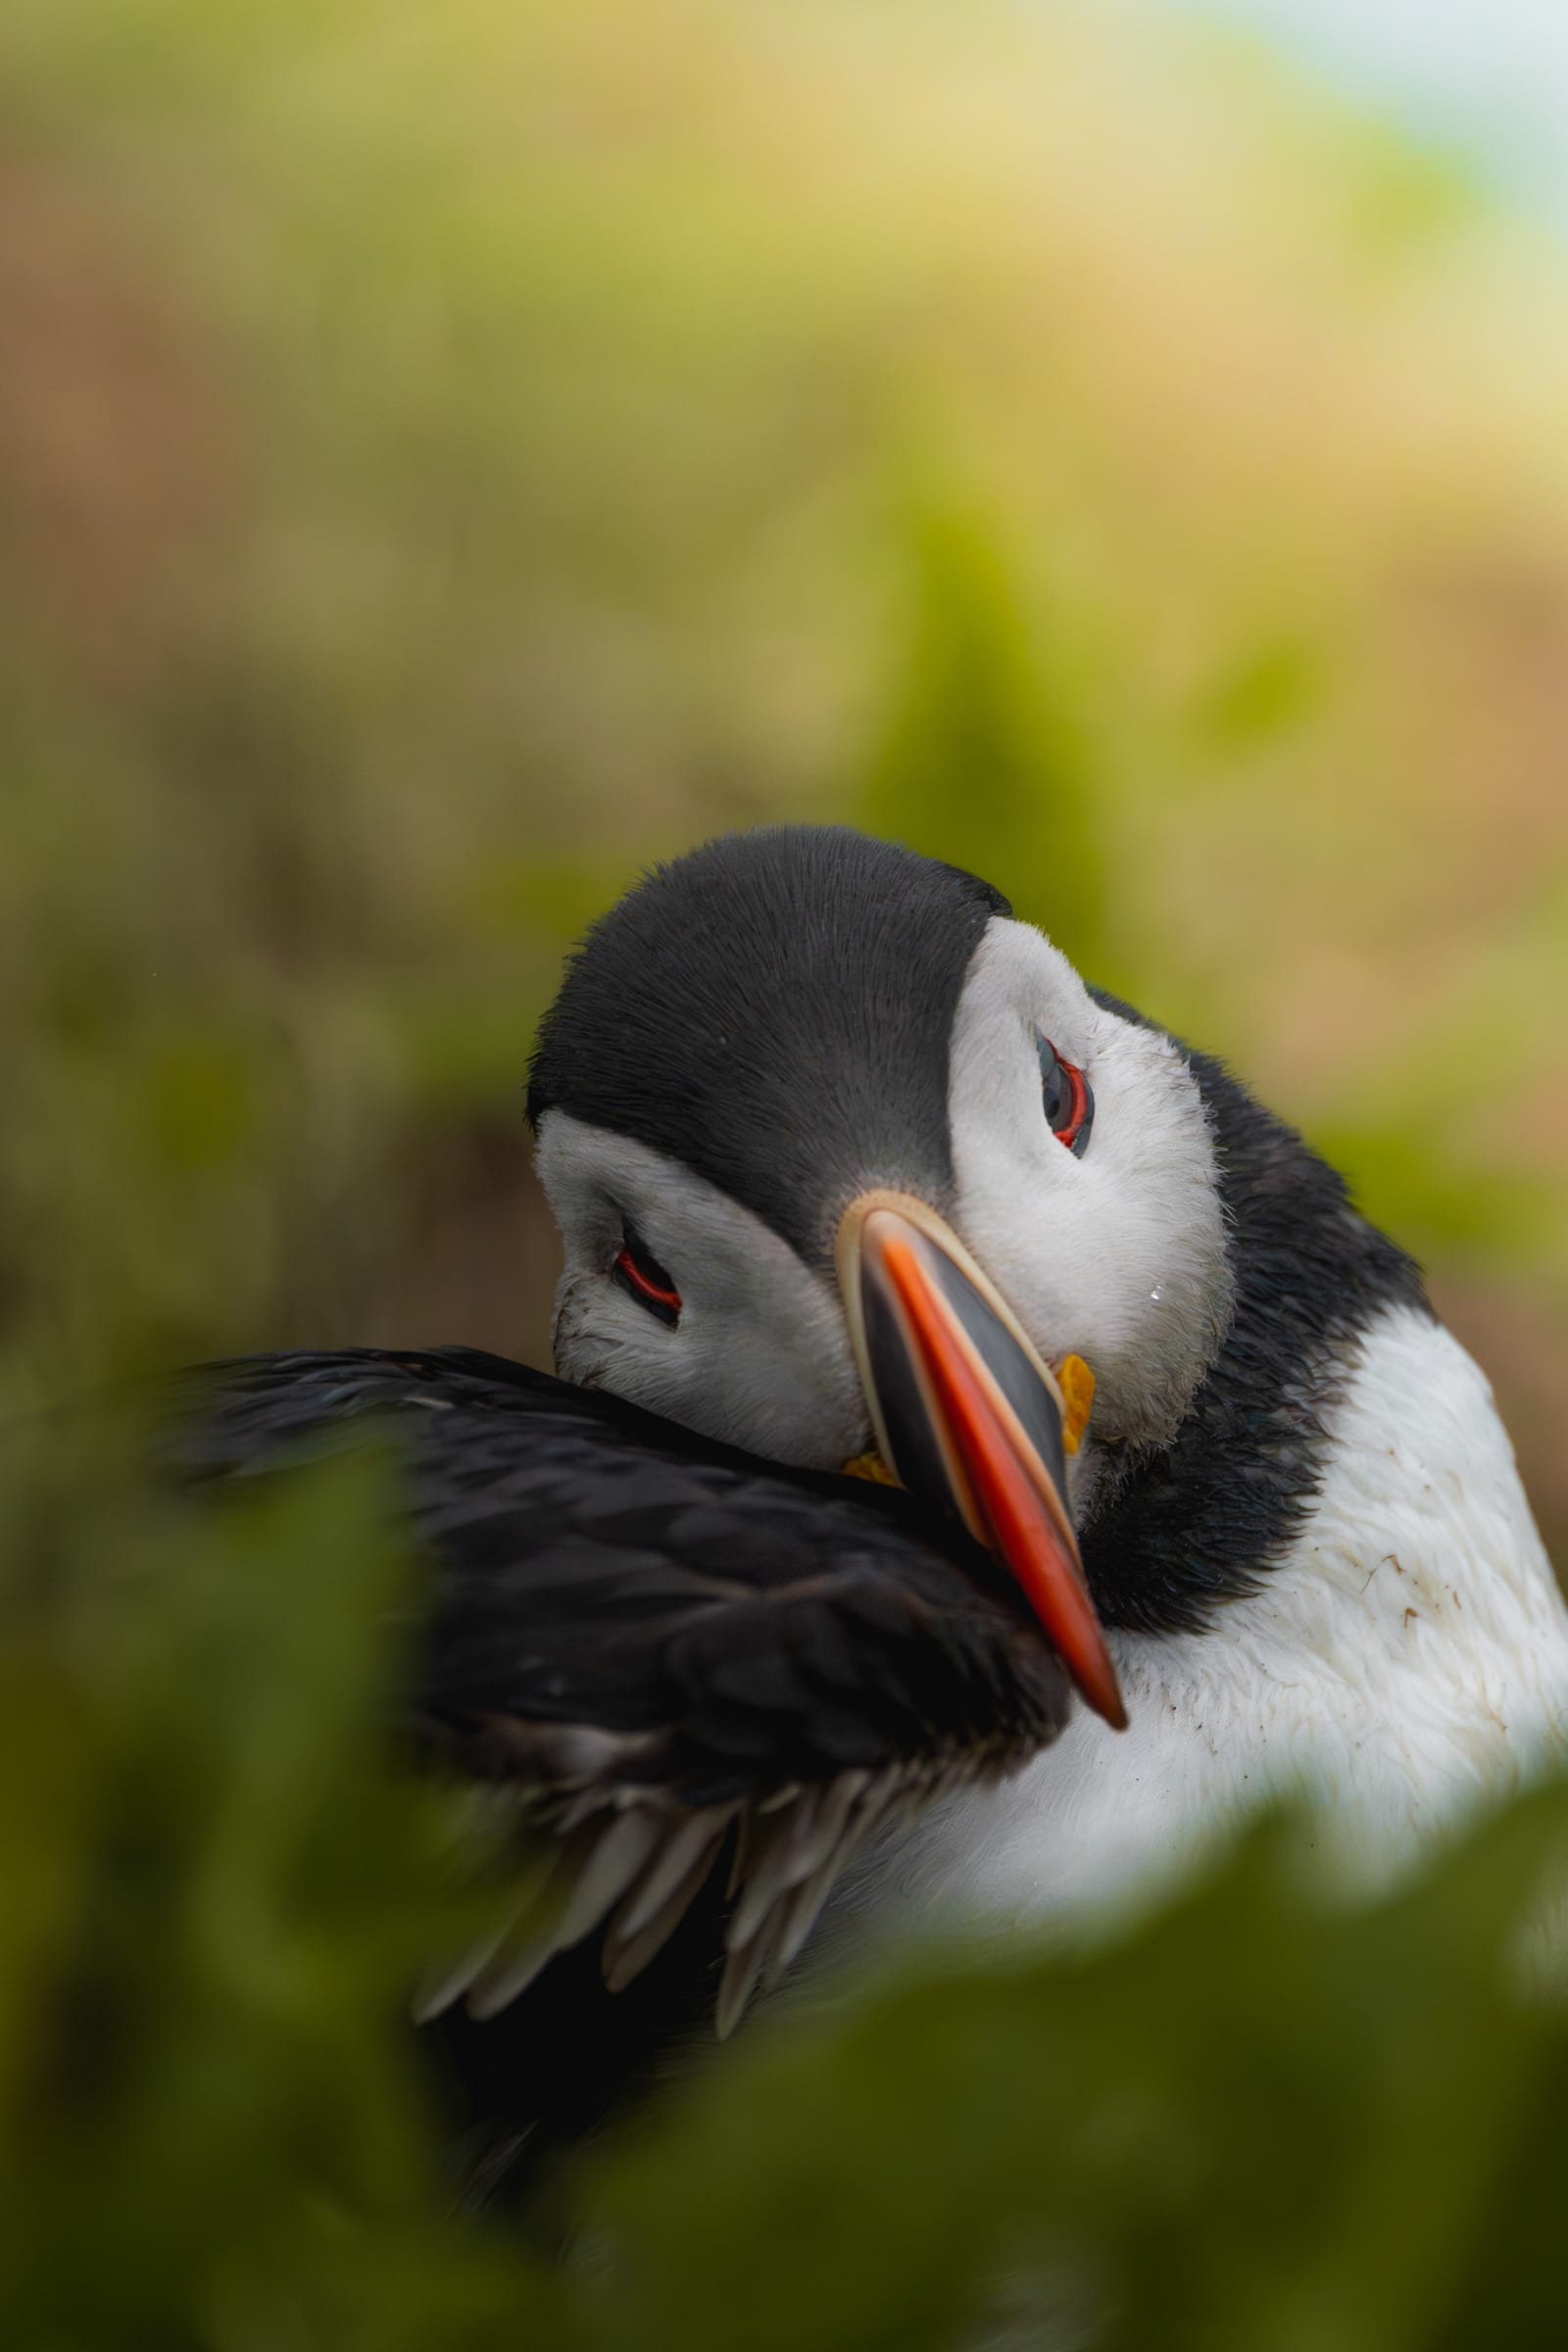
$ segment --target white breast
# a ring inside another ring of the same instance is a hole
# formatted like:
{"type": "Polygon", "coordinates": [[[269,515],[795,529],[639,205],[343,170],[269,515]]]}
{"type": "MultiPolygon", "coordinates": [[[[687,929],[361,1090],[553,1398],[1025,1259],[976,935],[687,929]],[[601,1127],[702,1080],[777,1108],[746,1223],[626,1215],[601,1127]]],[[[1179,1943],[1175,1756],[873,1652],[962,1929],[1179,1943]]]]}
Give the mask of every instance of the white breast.
{"type": "Polygon", "coordinates": [[[1261,1800],[1298,1789],[1318,1808],[1322,1841],[1360,1884],[1375,1884],[1446,1823],[1568,1758],[1568,1618],[1522,1492],[1509,1444],[1481,1372],[1447,1332],[1401,1307],[1375,1324],[1333,1422],[1333,1453],[1322,1493],[1291,1552],[1200,1634],[1112,1640],[1132,1724],[1118,1736],[1081,1709],[1061,1741],[1011,1784],[951,1800],[902,1846],[872,1859],[840,1918],[969,1913],[1015,1920],[1158,1889],[1261,1800]]]}

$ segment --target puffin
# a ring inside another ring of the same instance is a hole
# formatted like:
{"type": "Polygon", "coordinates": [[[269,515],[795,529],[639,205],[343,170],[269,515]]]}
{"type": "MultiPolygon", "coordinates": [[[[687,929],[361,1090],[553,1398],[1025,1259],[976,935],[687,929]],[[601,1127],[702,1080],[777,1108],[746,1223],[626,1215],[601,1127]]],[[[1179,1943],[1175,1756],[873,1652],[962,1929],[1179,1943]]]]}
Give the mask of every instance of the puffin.
{"type": "Polygon", "coordinates": [[[202,1368],[171,1443],[182,1477],[217,1491],[348,1445],[391,1442],[430,1586],[399,1728],[518,1842],[517,1911],[484,1943],[435,1959],[415,2007],[454,2091],[469,2194],[493,2197],[678,2065],[705,2019],[727,2035],[751,2003],[888,1928],[1084,1917],[1168,1881],[1258,1804],[1304,1792],[1353,1879],[1386,1878],[1457,1817],[1547,1771],[1568,1753],[1568,1620],[1484,1376],[1434,1313],[1413,1261],[1357,1212],[1344,1181],[1222,1064],[1088,982],[989,882],[843,827],[782,826],[725,835],[650,871],[588,932],[538,1033],[526,1093],[540,1177],[564,1244],[551,1375],[466,1348],[281,1353],[202,1368]]]}

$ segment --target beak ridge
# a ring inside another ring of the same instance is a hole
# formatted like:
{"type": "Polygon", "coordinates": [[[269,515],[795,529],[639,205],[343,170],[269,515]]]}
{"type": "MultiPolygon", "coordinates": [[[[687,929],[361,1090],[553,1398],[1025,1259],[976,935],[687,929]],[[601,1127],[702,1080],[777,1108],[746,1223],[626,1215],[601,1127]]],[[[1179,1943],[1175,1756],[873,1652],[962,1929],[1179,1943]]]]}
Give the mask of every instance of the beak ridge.
{"type": "Polygon", "coordinates": [[[853,1202],[840,1225],[838,1272],[857,1359],[882,1454],[903,1484],[956,1509],[971,1535],[1008,1566],[1087,1701],[1115,1729],[1127,1722],[1113,1664],[1088,1592],[1065,1496],[1064,1403],[1060,1387],[992,1285],[940,1215],[911,1196],[873,1192],[853,1202]]]}

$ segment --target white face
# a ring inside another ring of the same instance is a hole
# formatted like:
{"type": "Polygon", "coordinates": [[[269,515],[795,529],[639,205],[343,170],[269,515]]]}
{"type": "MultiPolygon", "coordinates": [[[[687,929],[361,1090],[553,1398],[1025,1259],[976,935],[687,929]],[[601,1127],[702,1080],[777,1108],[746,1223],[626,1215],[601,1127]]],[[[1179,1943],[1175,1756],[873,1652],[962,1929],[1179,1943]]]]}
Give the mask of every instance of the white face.
{"type": "Polygon", "coordinates": [[[581,1386],[600,1387],[719,1441],[803,1467],[836,1467],[869,1443],[869,1425],[835,1284],[809,1267],[760,1219],[686,1168],[647,1146],[551,1109],[539,1124],[538,1169],[564,1240],[565,1263],[556,1299],[555,1353],[559,1376],[581,1386]],[[682,1299],[678,1324],[662,1324],[613,1280],[612,1271],[628,1224],[670,1276],[682,1299]]]}
{"type": "Polygon", "coordinates": [[[1172,1042],[1097,1004],[1065,958],[1031,926],[998,917],[989,924],[969,967],[956,1019],[950,1065],[950,1120],[955,1178],[954,1224],[1048,1360],[1078,1352],[1097,1375],[1093,1430],[1100,1437],[1161,1444],[1171,1439],[1228,1326],[1234,1297],[1211,1140],[1197,1082],[1172,1042]],[[1082,1156],[1065,1151],[1041,1114],[1037,1031],[1088,1077],[1095,1099],[1094,1126],[1082,1156]]]}
{"type": "MultiPolygon", "coordinates": [[[[1231,1286],[1209,1132],[1195,1079],[1170,1042],[1096,1005],[1066,960],[1032,927],[994,917],[970,962],[953,1029],[949,1093],[954,1197],[938,1203],[1047,1359],[1082,1354],[1098,1379],[1091,1436],[1159,1443],[1171,1437],[1216,1350],[1231,1311],[1231,1286]],[[1043,1114],[1037,1030],[1087,1076],[1095,1097],[1094,1128],[1081,1157],[1064,1149],[1043,1114]]],[[[556,1319],[556,1366],[563,1379],[603,1388],[708,1435],[781,1461],[834,1468],[866,1446],[869,1426],[836,1288],[757,1216],[662,1152],[554,1110],[540,1122],[538,1167],[566,1247],[556,1319]],[[627,1223],[668,1273],[682,1298],[678,1323],[662,1324],[612,1278],[627,1223]]]]}

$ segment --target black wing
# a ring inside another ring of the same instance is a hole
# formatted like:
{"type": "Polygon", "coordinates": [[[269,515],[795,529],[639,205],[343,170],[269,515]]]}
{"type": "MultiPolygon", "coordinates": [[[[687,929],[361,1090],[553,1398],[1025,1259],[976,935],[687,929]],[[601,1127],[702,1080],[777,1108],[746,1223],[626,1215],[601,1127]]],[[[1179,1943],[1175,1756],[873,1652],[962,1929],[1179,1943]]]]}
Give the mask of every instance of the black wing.
{"type": "Polygon", "coordinates": [[[468,1953],[425,1988],[423,2018],[461,1999],[481,2019],[505,2009],[555,1954],[601,1929],[604,1979],[618,1990],[658,1953],[727,1852],[732,1865],[717,2023],[727,2033],[759,1982],[773,1982],[799,1953],[839,1872],[884,1824],[962,1781],[1015,1770],[1058,1733],[1070,1707],[1067,1680],[1009,1580],[957,1531],[940,1531],[907,1495],[832,1476],[791,1472],[710,1444],[650,1414],[475,1350],[269,1355],[208,1368],[204,1409],[182,1423],[174,1453],[186,1476],[219,1479],[278,1464],[392,1421],[406,1450],[410,1518],[436,1573],[412,1713],[426,1745],[466,1776],[509,1791],[526,1822],[556,1838],[566,1888],[550,1927],[521,1924],[490,1949],[468,1953]]]}

